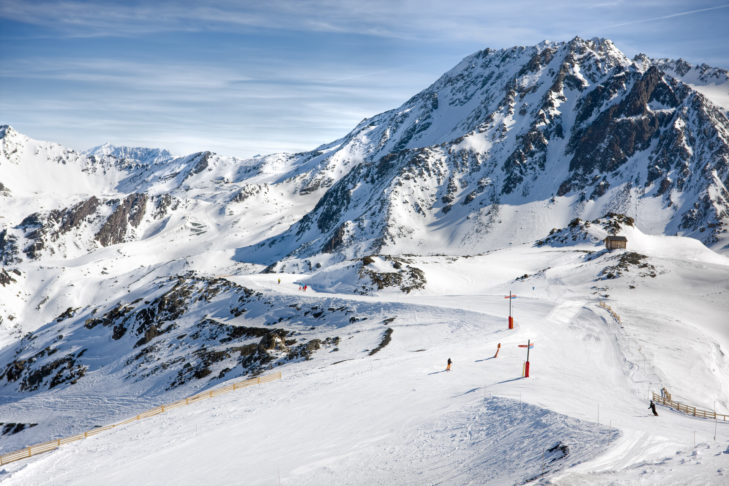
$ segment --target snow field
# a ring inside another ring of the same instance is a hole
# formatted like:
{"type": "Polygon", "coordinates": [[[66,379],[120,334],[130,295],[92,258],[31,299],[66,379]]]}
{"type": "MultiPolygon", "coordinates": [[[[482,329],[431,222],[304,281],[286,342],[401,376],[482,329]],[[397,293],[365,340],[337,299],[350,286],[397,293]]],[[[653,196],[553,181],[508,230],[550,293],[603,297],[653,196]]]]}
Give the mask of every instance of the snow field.
{"type": "MultiPolygon", "coordinates": [[[[633,266],[618,279],[600,280],[599,275],[621,252],[606,253],[593,246],[554,248],[517,247],[472,257],[411,257],[412,265],[425,271],[427,288],[407,295],[388,291],[374,296],[333,293],[356,285],[356,275],[342,266],[313,275],[259,274],[229,276],[235,282],[271,295],[294,296],[302,301],[351,301],[357,315],[369,318],[335,330],[342,340],[338,352],[319,351],[312,360],[284,365],[282,381],[232,393],[71,444],[48,454],[4,467],[1,484],[107,484],[156,484],[173,480],[178,484],[515,484],[535,477],[543,484],[609,484],[665,482],[723,484],[729,425],[715,424],[659,407],[659,418],[648,411],[648,394],[664,386],[688,404],[729,411],[724,316],[729,315],[727,266],[711,252],[697,251],[693,260],[683,258],[684,238],[631,237],[638,248],[658,270],[656,277],[642,277],[633,266]],[[527,339],[533,340],[530,379],[520,377],[527,339]],[[508,290],[518,295],[514,302],[515,330],[507,331],[508,290]],[[392,341],[375,355],[368,355],[388,327],[393,328],[392,341]],[[568,446],[569,455],[557,460],[547,451],[558,443],[568,446]],[[604,300],[621,318],[621,324],[597,304],[604,300]],[[455,361],[452,372],[443,371],[448,357],[455,361]],[[301,282],[311,282],[306,294],[297,289],[301,282]],[[499,341],[502,346],[498,358],[492,359],[499,341]]],[[[26,433],[38,434],[43,426],[65,424],[68,435],[93,420],[108,422],[154,407],[162,397],[138,395],[126,383],[109,381],[100,375],[78,388],[45,392],[2,406],[3,416],[42,424],[26,433]]],[[[179,269],[193,267],[217,276],[223,269],[216,258],[192,258],[179,269]]],[[[118,275],[121,283],[142,285],[156,274],[142,268],[118,275]]]]}
{"type": "Polygon", "coordinates": [[[406,315],[409,322],[395,327],[393,343],[372,357],[294,371],[282,380],[234,396],[230,394],[202,403],[105,433],[102,444],[95,437],[29,461],[27,468],[20,466],[8,484],[31,484],[40,478],[32,470],[52,471],[52,484],[92,484],[99,477],[83,478],[78,468],[102,471],[107,484],[127,484],[132,481],[153,484],[173,471],[181,484],[198,484],[202,481],[233,485],[240,478],[247,484],[272,484],[280,476],[282,484],[359,484],[385,481],[409,484],[437,481],[467,483],[479,477],[510,485],[514,478],[542,473],[544,451],[560,440],[571,443],[571,462],[577,462],[617,436],[617,431],[601,428],[511,399],[491,395],[485,388],[498,376],[491,377],[490,364],[500,364],[510,380],[518,376],[518,359],[501,362],[484,358],[496,348],[483,343],[455,360],[454,372],[443,372],[444,361],[435,363],[442,351],[430,348],[436,342],[455,357],[462,348],[461,338],[476,331],[499,335],[471,322],[474,314],[457,315],[452,325],[442,321],[455,312],[424,314],[416,311],[406,315]]]}

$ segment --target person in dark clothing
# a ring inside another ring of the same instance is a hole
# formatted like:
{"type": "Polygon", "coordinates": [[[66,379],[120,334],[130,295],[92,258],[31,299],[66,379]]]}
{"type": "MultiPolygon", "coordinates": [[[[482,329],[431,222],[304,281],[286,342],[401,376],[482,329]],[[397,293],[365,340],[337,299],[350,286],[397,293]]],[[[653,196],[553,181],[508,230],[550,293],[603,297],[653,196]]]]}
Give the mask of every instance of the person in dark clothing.
{"type": "Polygon", "coordinates": [[[451,369],[452,361],[449,357],[447,361],[447,366],[446,371],[450,371],[451,369]]]}
{"type": "Polygon", "coordinates": [[[658,413],[657,413],[655,404],[652,399],[650,402],[649,409],[651,409],[654,415],[654,416],[658,416],[658,413]]]}

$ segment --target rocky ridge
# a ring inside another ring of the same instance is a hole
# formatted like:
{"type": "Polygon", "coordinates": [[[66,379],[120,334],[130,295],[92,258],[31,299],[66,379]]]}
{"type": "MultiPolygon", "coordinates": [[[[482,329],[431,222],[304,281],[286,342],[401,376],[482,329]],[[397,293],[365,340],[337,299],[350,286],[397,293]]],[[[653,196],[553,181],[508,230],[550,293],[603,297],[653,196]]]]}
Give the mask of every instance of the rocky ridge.
{"type": "MultiPolygon", "coordinates": [[[[641,225],[641,213],[661,207],[662,223],[649,230],[694,236],[713,248],[726,248],[729,217],[729,122],[723,110],[689,85],[660,69],[668,64],[627,58],[608,40],[576,38],[569,42],[493,51],[488,49],[470,56],[428,88],[397,109],[364,121],[348,136],[369,138],[367,157],[332,186],[309,214],[283,234],[241,251],[241,258],[266,263],[285,258],[310,258],[323,253],[337,253],[349,259],[364,254],[397,252],[399,248],[427,247],[425,240],[434,226],[453,228],[446,236],[451,251],[489,247],[489,240],[505,226],[527,226],[504,214],[503,208],[535,205],[544,213],[568,207],[572,217],[595,218],[594,211],[628,213],[641,225]]],[[[513,234],[511,242],[531,241],[534,231],[513,234]]]]}
{"type": "Polygon", "coordinates": [[[89,371],[109,368],[109,375],[123,381],[140,382],[155,375],[156,386],[172,389],[193,383],[193,387],[209,386],[227,377],[254,375],[293,360],[308,359],[319,349],[336,350],[341,339],[335,334],[337,328],[350,324],[356,311],[345,304],[325,307],[255,292],[224,279],[211,279],[189,274],[156,281],[139,293],[144,296],[118,302],[109,307],[69,308],[48,324],[26,335],[16,344],[0,352],[0,388],[22,392],[35,392],[79,383],[89,371]],[[219,313],[221,308],[228,309],[226,314],[219,313]]]}

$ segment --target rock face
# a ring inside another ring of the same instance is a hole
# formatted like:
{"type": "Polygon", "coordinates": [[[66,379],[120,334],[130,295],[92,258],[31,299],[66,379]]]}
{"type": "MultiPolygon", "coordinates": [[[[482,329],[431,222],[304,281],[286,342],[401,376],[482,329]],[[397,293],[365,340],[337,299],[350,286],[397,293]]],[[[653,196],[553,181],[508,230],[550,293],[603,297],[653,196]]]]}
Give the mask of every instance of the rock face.
{"type": "MultiPolygon", "coordinates": [[[[93,248],[93,241],[97,241],[103,247],[128,241],[134,228],[138,227],[147,213],[148,195],[133,193],[121,200],[115,199],[102,201],[93,196],[66,209],[55,209],[45,213],[33,213],[26,217],[15,227],[11,229],[12,233],[6,228],[0,232],[0,258],[7,264],[20,261],[21,256],[18,252],[18,238],[26,242],[21,252],[29,259],[39,259],[46,252],[54,254],[63,246],[59,241],[67,234],[74,242],[88,244],[89,249],[93,248]],[[88,238],[83,234],[94,230],[93,238],[88,238]]],[[[165,202],[155,198],[155,203],[158,207],[165,202]]]]}
{"type": "Polygon", "coordinates": [[[25,238],[30,243],[22,250],[28,258],[34,259],[39,257],[48,240],[57,240],[58,236],[78,228],[95,213],[99,205],[99,201],[96,197],[92,197],[87,200],[79,203],[72,207],[62,210],[53,210],[44,216],[35,212],[24,219],[16,229],[23,230],[25,238]]]}
{"type": "Polygon", "coordinates": [[[95,237],[103,247],[123,242],[127,233],[129,227],[138,227],[145,213],[147,203],[148,199],[146,194],[130,194],[122,202],[114,201],[111,204],[116,204],[116,208],[103,225],[95,237]]]}

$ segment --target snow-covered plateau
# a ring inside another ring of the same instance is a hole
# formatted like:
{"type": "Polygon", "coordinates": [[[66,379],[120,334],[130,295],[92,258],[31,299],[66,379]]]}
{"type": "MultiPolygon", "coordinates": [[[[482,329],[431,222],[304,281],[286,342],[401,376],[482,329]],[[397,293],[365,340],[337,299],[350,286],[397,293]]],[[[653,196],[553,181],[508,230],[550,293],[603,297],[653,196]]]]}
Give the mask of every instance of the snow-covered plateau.
{"type": "Polygon", "coordinates": [[[164,404],[248,378],[281,371],[282,379],[241,389],[108,430],[39,455],[0,465],[1,485],[257,484],[559,484],[729,484],[729,120],[727,71],[666,59],[626,58],[608,39],[575,40],[477,52],[398,108],[362,121],[347,136],[310,152],[237,159],[206,152],[177,157],[164,150],[103,145],[82,153],[29,138],[7,125],[0,127],[0,455],[121,421],[164,404]],[[704,419],[658,404],[655,417],[648,404],[664,388],[675,402],[713,413],[704,419]],[[625,236],[627,248],[606,250],[606,236],[625,236]],[[529,350],[529,377],[522,375],[529,350]]]}

